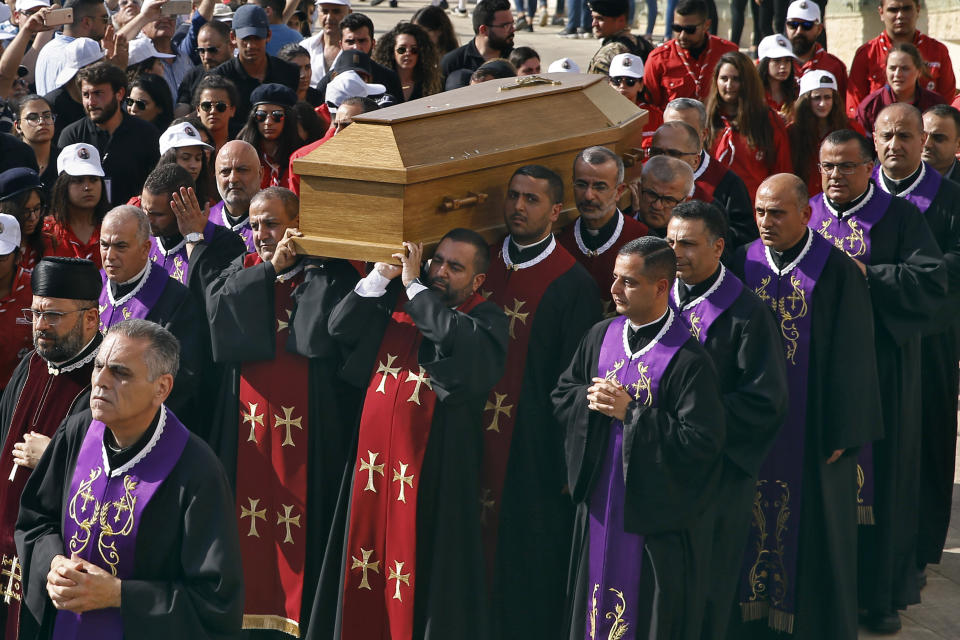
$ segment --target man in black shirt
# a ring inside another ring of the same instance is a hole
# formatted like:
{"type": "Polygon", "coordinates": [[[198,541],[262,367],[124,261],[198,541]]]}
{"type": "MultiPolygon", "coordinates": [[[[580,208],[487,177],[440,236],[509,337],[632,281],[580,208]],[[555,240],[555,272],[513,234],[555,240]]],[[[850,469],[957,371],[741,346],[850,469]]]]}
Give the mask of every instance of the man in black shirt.
{"type": "Polygon", "coordinates": [[[240,127],[246,121],[251,107],[249,96],[255,87],[265,83],[277,83],[285,85],[296,92],[299,82],[299,68],[295,65],[266,54],[266,44],[270,37],[269,24],[266,14],[263,9],[255,5],[243,5],[235,11],[230,39],[232,44],[238,49],[238,55],[217,67],[211,72],[229,79],[236,85],[239,95],[235,114],[231,120],[231,124],[240,127]]]}
{"type": "Polygon", "coordinates": [[[234,50],[230,37],[230,26],[225,23],[217,21],[206,22],[200,29],[197,40],[198,44],[197,51],[202,63],[189,70],[181,82],[176,98],[176,108],[178,115],[185,115],[192,110],[192,100],[194,93],[202,78],[218,66],[232,59],[234,50]]]}
{"type": "Polygon", "coordinates": [[[74,143],[87,143],[95,146],[101,155],[103,168],[107,176],[108,199],[114,206],[125,203],[133,196],[139,194],[145,179],[159,159],[158,130],[149,122],[129,115],[118,107],[127,94],[126,75],[123,70],[104,60],[81,70],[78,74],[83,106],[89,116],[64,128],[57,145],[62,148],[74,143]]]}
{"type": "Polygon", "coordinates": [[[451,86],[448,81],[447,89],[457,88],[466,85],[469,81],[470,73],[453,74],[464,69],[472,73],[486,61],[491,59],[508,57],[513,48],[515,28],[509,0],[480,0],[473,13],[473,22],[475,37],[464,45],[446,54],[442,59],[441,68],[444,77],[450,80],[451,76],[462,79],[451,86]]]}

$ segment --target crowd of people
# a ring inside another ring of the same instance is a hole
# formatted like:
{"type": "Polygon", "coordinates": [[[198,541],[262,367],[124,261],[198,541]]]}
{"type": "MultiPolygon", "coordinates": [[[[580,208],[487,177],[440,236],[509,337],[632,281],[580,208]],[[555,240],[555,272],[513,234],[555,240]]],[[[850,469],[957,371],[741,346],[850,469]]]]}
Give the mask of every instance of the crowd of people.
{"type": "Polygon", "coordinates": [[[534,163],[517,168],[502,187],[504,236],[490,244],[473,229],[450,229],[428,257],[412,238],[388,262],[366,263],[305,255],[300,246],[300,179],[293,164],[342,132],[361,114],[491,80],[581,70],[571,57],[547,62],[513,36],[548,22],[546,3],[481,0],[471,9],[474,37],[460,45],[448,15],[468,12],[440,0],[383,32],[346,0],[253,0],[247,4],[165,0],[12,0],[0,7],[0,490],[0,621],[4,638],[643,638],[705,640],[785,637],[854,640],[860,627],[888,635],[901,630],[899,611],[920,602],[928,564],[940,563],[951,513],[960,379],[960,100],[947,47],[917,30],[920,0],[880,0],[881,33],[858,49],[850,67],[827,51],[823,0],[755,2],[755,47],[739,50],[744,3],[734,0],[733,41],[718,37],[714,0],[668,2],[667,40],[654,47],[650,1],[645,35],[632,34],[636,7],[626,0],[571,0],[564,36],[592,31],[600,46],[585,68],[646,113],[639,178],[627,178],[622,157],[603,145],[579,149],[566,176],[534,163]],[[571,201],[576,219],[558,226],[571,201]]]}

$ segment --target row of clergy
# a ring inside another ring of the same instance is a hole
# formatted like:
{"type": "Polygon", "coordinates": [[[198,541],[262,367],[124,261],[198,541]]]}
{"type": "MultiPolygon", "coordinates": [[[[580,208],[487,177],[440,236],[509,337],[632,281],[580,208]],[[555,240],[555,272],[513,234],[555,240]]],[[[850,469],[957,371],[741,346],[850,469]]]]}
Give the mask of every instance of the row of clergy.
{"type": "MultiPolygon", "coordinates": [[[[662,235],[617,208],[625,189],[622,160],[604,147],[587,148],[575,158],[572,185],[580,218],[555,236],[552,229],[564,205],[564,179],[540,165],[520,167],[506,186],[503,215],[508,235],[492,246],[466,228],[449,231],[425,265],[420,244],[405,243],[394,264],[360,265],[297,255],[299,200],[285,188],[264,188],[248,202],[253,253],[231,228],[210,223],[183,169],[167,164],[150,174],[139,207],[121,206],[108,213],[100,235],[104,272],[79,259],[44,258],[33,271],[29,309],[35,349],[20,363],[0,402],[4,463],[12,468],[1,490],[5,637],[233,637],[241,633],[316,638],[747,637],[783,631],[804,638],[856,638],[859,607],[876,622],[893,624],[898,609],[919,601],[918,564],[938,561],[947,525],[924,547],[918,532],[941,507],[918,513],[922,495],[940,488],[936,476],[921,491],[919,461],[956,431],[957,364],[955,286],[960,245],[960,189],[920,161],[921,115],[910,105],[892,105],[879,117],[876,147],[852,130],[830,134],[819,152],[824,194],[809,200],[804,182],[786,173],[769,177],[755,195],[754,212],[759,238],[736,246],[726,211],[696,199],[693,169],[667,152],[648,161],[633,202],[640,219],[666,218],[662,235]],[[185,241],[176,274],[158,259],[151,226],[157,216],[175,219],[185,241]]],[[[252,151],[233,141],[237,159],[252,151]]]]}

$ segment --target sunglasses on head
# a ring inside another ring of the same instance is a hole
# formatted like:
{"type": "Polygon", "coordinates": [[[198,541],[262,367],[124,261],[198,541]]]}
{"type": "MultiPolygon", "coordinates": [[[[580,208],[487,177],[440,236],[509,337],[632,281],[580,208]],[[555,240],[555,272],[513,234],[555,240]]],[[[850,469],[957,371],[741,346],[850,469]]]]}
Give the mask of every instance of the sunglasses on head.
{"type": "Polygon", "coordinates": [[[125,98],[124,101],[128,108],[136,106],[135,107],[140,110],[145,110],[147,107],[146,101],[141,99],[125,98]]]}
{"type": "Polygon", "coordinates": [[[396,54],[403,55],[409,52],[410,54],[417,55],[419,51],[418,47],[412,47],[414,46],[409,47],[403,45],[396,47],[396,54]]]}
{"type": "Polygon", "coordinates": [[[638,78],[622,76],[620,77],[613,77],[609,79],[610,83],[615,86],[625,85],[628,87],[632,87],[642,80],[638,78]]]}
{"type": "Polygon", "coordinates": [[[705,24],[702,22],[695,25],[684,25],[674,24],[670,26],[674,32],[683,32],[691,35],[695,33],[699,27],[705,24]]]}
{"type": "Polygon", "coordinates": [[[199,55],[203,56],[206,52],[214,56],[219,51],[219,47],[197,47],[196,50],[199,55]]]}
{"type": "Polygon", "coordinates": [[[269,116],[274,122],[283,122],[286,113],[282,110],[273,110],[268,112],[264,110],[258,110],[254,112],[254,116],[257,122],[265,122],[269,116]]]}
{"type": "Polygon", "coordinates": [[[810,30],[813,29],[817,22],[811,21],[807,21],[789,21],[785,23],[789,28],[794,29],[810,30]]]}
{"type": "Polygon", "coordinates": [[[204,101],[199,104],[200,109],[208,113],[215,109],[219,113],[224,113],[227,109],[229,105],[222,101],[213,102],[211,101],[204,101]]]}

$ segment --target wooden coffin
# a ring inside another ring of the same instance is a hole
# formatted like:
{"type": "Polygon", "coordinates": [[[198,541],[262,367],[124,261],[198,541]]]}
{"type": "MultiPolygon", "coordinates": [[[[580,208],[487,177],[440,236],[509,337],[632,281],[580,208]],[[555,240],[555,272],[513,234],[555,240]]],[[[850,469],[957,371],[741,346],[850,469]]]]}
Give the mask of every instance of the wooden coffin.
{"type": "Polygon", "coordinates": [[[642,129],[648,116],[609,86],[604,76],[558,73],[540,76],[549,82],[518,85],[518,79],[490,81],[358,116],[351,125],[303,159],[295,160],[294,169],[301,177],[300,249],[312,255],[371,261],[391,261],[390,255],[402,249],[402,241],[421,241],[430,252],[448,230],[459,226],[475,229],[490,242],[503,235],[503,198],[512,172],[524,164],[542,164],[558,172],[565,179],[565,217],[576,214],[571,185],[572,164],[577,153],[589,145],[607,145],[625,158],[629,175],[639,173],[642,129]]]}

